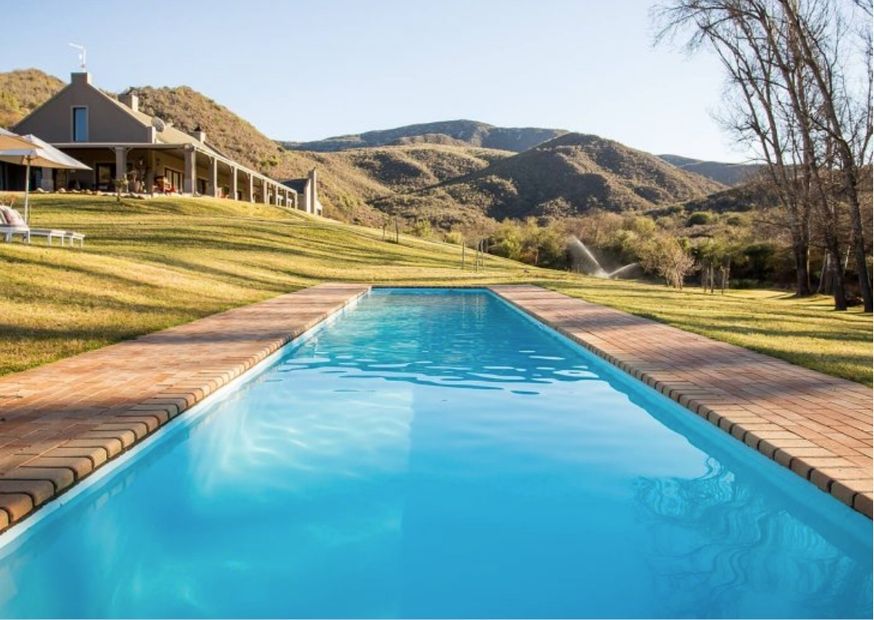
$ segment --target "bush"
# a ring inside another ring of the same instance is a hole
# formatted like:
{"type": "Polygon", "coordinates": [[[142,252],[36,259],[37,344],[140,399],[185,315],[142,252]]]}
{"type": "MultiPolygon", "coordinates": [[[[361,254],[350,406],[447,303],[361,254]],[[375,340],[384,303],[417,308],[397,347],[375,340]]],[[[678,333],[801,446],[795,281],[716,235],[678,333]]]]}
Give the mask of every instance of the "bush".
{"type": "Polygon", "coordinates": [[[696,261],[682,241],[672,236],[663,234],[654,236],[641,243],[639,248],[640,264],[643,269],[651,273],[656,273],[664,279],[666,284],[677,289],[682,289],[686,277],[696,269],[696,261]]]}
{"type": "Polygon", "coordinates": [[[457,245],[462,245],[464,242],[464,235],[459,231],[449,231],[444,234],[444,240],[445,242],[457,245]]]}
{"type": "Polygon", "coordinates": [[[432,235],[432,228],[431,223],[427,220],[417,220],[410,229],[410,233],[415,236],[424,239],[429,239],[432,235]]]}
{"type": "Polygon", "coordinates": [[[774,264],[777,252],[777,248],[772,243],[756,243],[747,245],[744,249],[743,253],[747,260],[747,264],[744,274],[747,278],[751,278],[759,282],[764,282],[770,280],[774,270],[774,264]]]}
{"type": "Polygon", "coordinates": [[[703,225],[707,225],[713,223],[715,219],[714,213],[700,211],[699,212],[695,212],[690,215],[687,220],[687,226],[703,225]]]}

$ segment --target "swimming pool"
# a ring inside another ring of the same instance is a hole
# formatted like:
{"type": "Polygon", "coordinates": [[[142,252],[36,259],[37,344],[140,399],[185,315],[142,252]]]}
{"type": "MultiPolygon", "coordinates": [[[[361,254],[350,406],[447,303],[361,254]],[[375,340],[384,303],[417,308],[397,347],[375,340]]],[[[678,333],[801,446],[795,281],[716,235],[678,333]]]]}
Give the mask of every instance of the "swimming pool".
{"type": "Polygon", "coordinates": [[[114,473],[92,482],[74,499],[7,543],[0,553],[0,616],[7,617],[290,617],[523,617],[811,617],[871,617],[871,522],[746,446],[484,291],[377,289],[332,323],[291,345],[263,373],[169,425],[114,473]]]}

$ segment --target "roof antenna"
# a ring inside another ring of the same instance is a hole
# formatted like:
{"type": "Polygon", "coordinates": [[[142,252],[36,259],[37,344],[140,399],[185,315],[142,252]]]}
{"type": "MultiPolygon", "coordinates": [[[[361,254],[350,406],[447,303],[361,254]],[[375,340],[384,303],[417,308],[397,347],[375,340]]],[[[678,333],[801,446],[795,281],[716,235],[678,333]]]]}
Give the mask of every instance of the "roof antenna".
{"type": "Polygon", "coordinates": [[[86,48],[82,45],[74,43],[69,43],[69,46],[77,50],[78,50],[78,56],[80,67],[84,72],[86,69],[86,48]]]}

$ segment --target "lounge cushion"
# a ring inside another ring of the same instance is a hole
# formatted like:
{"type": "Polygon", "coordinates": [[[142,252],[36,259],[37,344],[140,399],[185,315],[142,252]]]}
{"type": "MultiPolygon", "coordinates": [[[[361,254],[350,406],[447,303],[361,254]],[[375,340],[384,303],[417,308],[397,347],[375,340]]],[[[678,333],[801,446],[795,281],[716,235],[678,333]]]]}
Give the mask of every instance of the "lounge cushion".
{"type": "Polygon", "coordinates": [[[26,223],[18,211],[10,207],[0,207],[0,211],[3,213],[5,224],[12,226],[27,227],[26,223]]]}

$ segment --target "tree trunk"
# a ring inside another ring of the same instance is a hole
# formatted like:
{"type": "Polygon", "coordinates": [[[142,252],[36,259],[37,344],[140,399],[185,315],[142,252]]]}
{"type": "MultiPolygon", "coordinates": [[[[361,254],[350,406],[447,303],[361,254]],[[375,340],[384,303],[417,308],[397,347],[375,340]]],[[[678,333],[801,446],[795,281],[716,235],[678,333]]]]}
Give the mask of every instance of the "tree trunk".
{"type": "Polygon", "coordinates": [[[806,242],[797,241],[793,245],[793,252],[796,271],[796,295],[800,297],[807,296],[811,294],[809,267],[809,250],[806,242]]]}
{"type": "MultiPolygon", "coordinates": [[[[860,292],[863,299],[865,312],[872,312],[872,289],[871,278],[867,268],[859,194],[857,161],[838,112],[837,94],[828,66],[821,64],[822,58],[815,52],[809,36],[811,28],[804,29],[803,17],[799,12],[797,4],[791,0],[779,0],[802,53],[802,58],[806,63],[822,96],[820,109],[830,126],[831,139],[835,142],[840,160],[845,192],[848,200],[853,240],[853,250],[858,273],[860,292]]],[[[866,130],[866,141],[870,138],[872,130],[871,120],[870,81],[869,83],[869,96],[866,102],[868,119],[866,130]]],[[[832,257],[837,267],[841,263],[838,255],[832,257]]],[[[844,285],[842,281],[836,284],[836,291],[844,285]]]]}
{"type": "Polygon", "coordinates": [[[830,278],[833,285],[835,310],[842,311],[847,310],[847,304],[845,288],[841,266],[841,258],[838,244],[833,232],[829,231],[826,235],[826,240],[830,278]]]}
{"type": "Polygon", "coordinates": [[[852,238],[852,246],[861,294],[865,312],[871,313],[874,302],[872,298],[872,288],[871,277],[868,271],[860,207],[857,193],[853,190],[850,200],[850,207],[852,238]]]}
{"type": "Polygon", "coordinates": [[[827,252],[824,252],[822,262],[821,272],[816,293],[828,294],[830,291],[827,280],[830,274],[829,267],[829,256],[827,252]]]}

